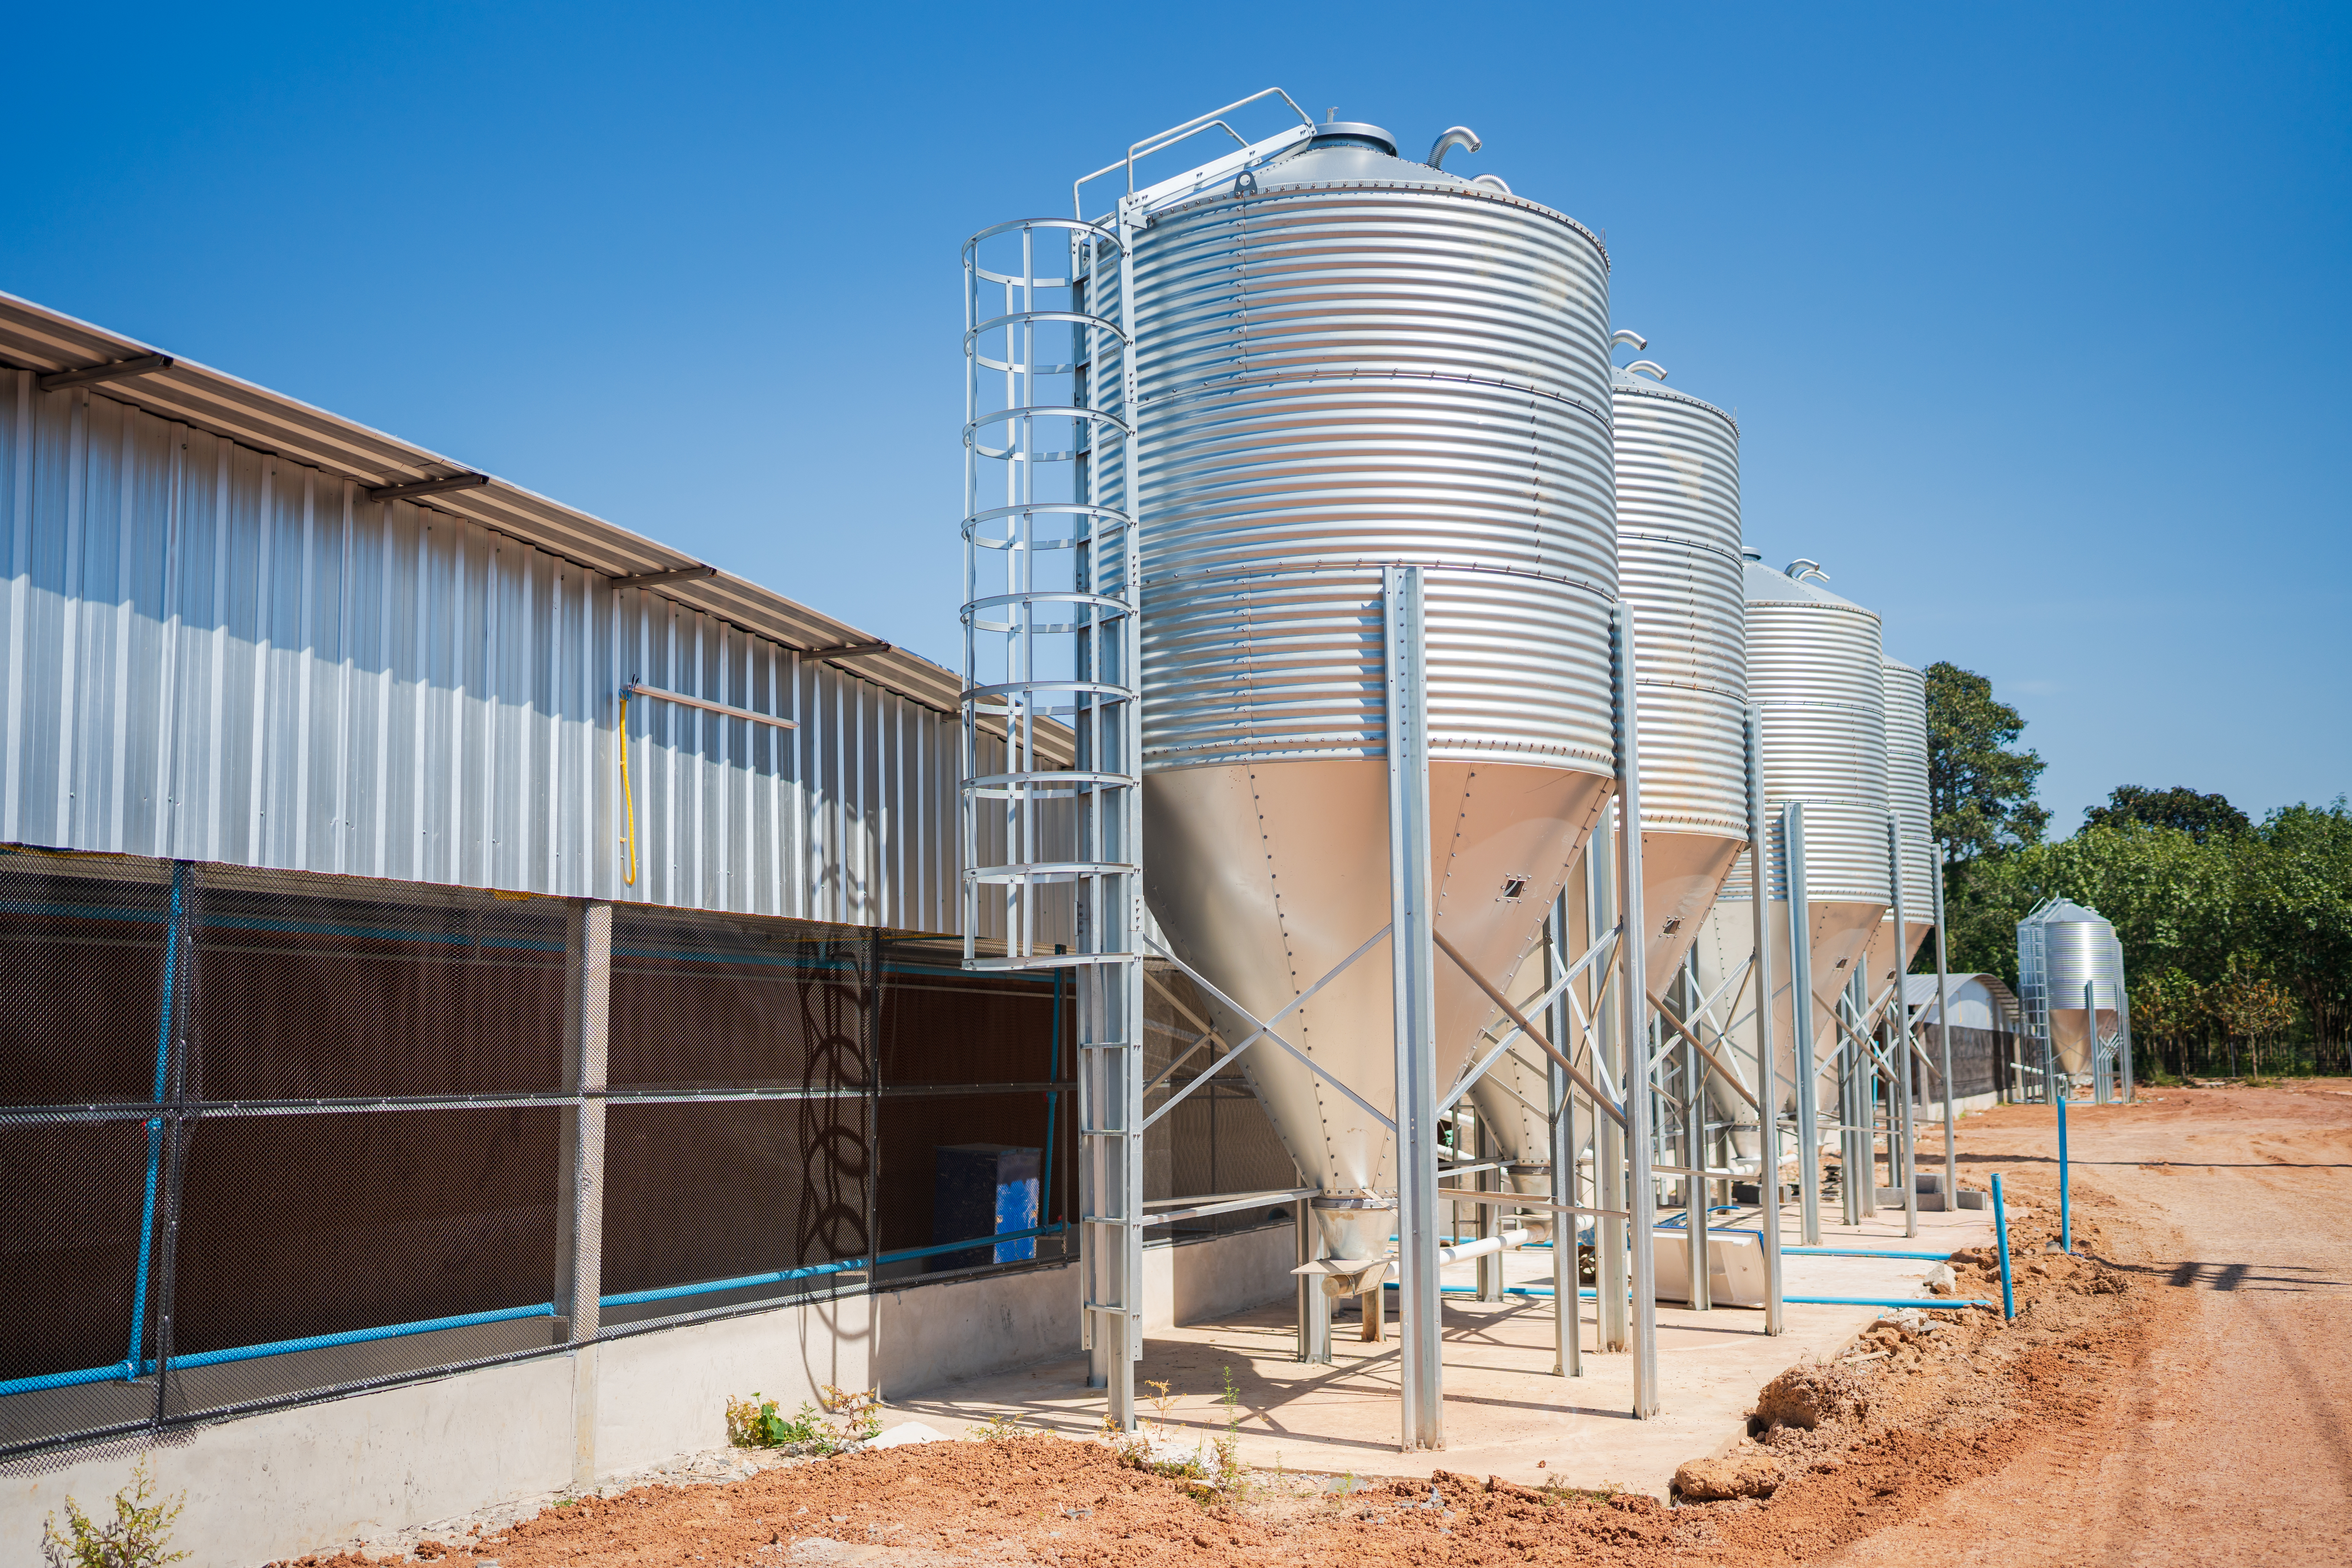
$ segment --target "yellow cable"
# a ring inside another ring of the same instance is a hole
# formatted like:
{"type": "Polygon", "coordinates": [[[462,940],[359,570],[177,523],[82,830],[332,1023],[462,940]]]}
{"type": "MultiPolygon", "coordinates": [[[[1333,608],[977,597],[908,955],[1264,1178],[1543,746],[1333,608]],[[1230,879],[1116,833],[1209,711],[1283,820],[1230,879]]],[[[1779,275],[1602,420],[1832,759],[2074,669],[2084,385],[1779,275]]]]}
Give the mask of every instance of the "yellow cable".
{"type": "Polygon", "coordinates": [[[635,832],[635,813],[629,770],[627,741],[627,718],[628,698],[625,692],[621,697],[619,729],[619,751],[621,784],[624,795],[625,840],[628,855],[624,883],[634,887],[637,873],[637,859],[635,832]]]}

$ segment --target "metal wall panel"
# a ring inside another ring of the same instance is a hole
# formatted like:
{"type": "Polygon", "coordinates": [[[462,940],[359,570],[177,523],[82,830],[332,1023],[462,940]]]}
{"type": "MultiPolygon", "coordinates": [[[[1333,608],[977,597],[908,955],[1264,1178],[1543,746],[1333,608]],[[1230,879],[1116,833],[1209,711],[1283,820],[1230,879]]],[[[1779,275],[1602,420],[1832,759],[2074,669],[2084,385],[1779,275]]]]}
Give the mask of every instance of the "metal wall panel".
{"type": "Polygon", "coordinates": [[[0,841],[942,931],[954,931],[954,719],[653,591],[613,588],[611,579],[474,522],[405,502],[368,502],[353,483],[78,388],[40,394],[30,372],[0,372],[0,841]],[[628,706],[639,873],[627,883],[617,736],[620,687],[631,679],[801,721],[792,731],[644,698],[628,706]]]}

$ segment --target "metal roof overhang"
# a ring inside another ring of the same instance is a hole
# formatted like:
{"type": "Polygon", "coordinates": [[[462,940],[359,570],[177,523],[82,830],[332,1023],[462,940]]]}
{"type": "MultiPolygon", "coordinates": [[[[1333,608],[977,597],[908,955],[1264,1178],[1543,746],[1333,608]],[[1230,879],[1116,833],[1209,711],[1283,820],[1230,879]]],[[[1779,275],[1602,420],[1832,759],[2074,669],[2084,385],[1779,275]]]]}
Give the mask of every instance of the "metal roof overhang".
{"type": "MultiPolygon", "coordinates": [[[[173,355],[169,367],[104,380],[100,395],[365,486],[394,485],[477,473],[468,466],[208,367],[173,355]]],[[[491,476],[484,483],[438,493],[415,502],[481,524],[601,574],[620,577],[698,565],[657,542],[491,476]]],[[[877,642],[871,635],[750,582],[722,573],[660,584],[663,595],[803,652],[877,642]]],[[[0,292],[0,363],[42,373],[81,370],[165,352],[0,292]]],[[[944,714],[959,713],[961,687],[955,672],[901,648],[835,661],[874,683],[944,714]]],[[[1040,751],[1059,750],[1066,764],[1075,747],[1046,744],[1040,751]]]]}

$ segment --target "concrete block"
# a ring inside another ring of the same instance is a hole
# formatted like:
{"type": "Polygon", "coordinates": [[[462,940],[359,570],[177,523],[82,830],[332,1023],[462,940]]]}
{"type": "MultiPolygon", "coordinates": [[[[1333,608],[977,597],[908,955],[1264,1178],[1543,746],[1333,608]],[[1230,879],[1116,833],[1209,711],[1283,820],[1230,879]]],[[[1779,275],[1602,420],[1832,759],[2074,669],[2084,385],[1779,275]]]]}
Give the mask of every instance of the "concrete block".
{"type": "MultiPolygon", "coordinates": [[[[1760,1307],[1767,1301],[1767,1279],[1760,1236],[1710,1233],[1707,1238],[1710,1304],[1714,1306],[1760,1307]]],[[[1656,1297],[1662,1300],[1688,1301],[1687,1233],[1677,1228],[1654,1230],[1654,1264],[1656,1297]]]]}

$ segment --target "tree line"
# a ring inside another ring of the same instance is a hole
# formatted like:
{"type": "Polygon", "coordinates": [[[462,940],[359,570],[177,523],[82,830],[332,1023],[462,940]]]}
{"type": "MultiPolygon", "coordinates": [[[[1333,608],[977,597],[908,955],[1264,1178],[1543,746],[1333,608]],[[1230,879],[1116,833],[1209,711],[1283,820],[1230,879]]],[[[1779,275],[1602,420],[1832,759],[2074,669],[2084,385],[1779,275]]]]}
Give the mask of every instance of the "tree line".
{"type": "Polygon", "coordinates": [[[2292,805],[2253,820],[2221,796],[2182,788],[2117,787],[2069,837],[2051,837],[2048,812],[2032,799],[2042,759],[2017,744],[2025,723],[2015,709],[1996,700],[1987,679],[1940,661],[1927,668],[1931,805],[1936,833],[1944,845],[1949,963],[1956,971],[1992,973],[2017,985],[2016,922],[2046,897],[2062,896],[2095,909],[2114,924],[2123,949],[2135,1050],[2143,1064],[2186,1071],[2262,1069],[2264,1058],[2352,1070],[2347,1042],[2352,1016],[2352,811],[2342,795],[2326,805],[2292,805]]]}

